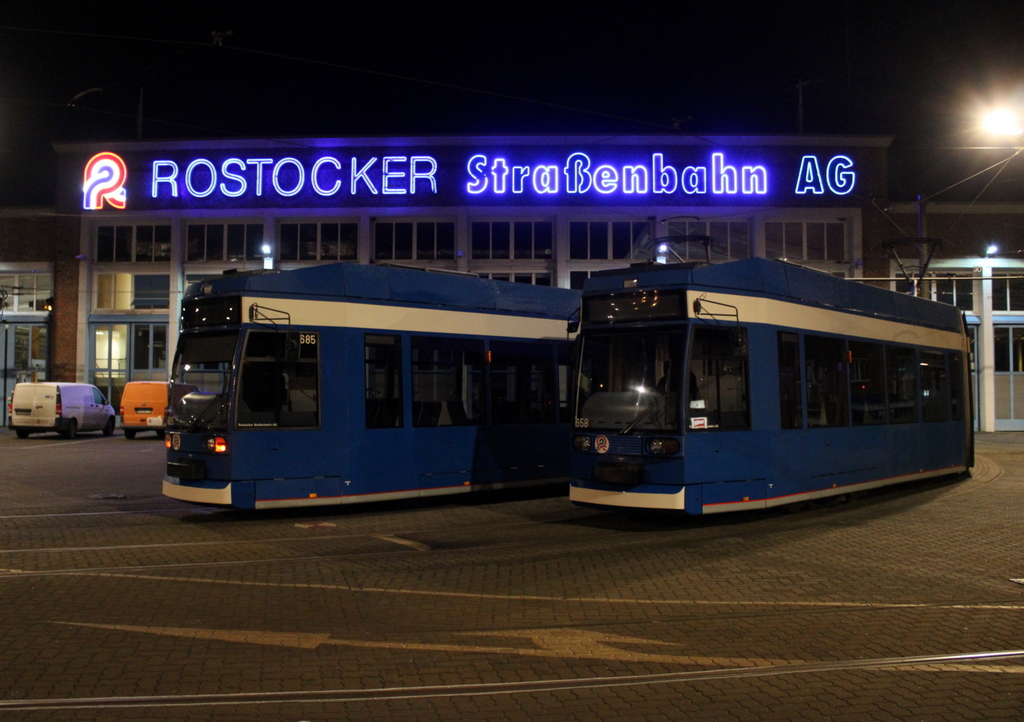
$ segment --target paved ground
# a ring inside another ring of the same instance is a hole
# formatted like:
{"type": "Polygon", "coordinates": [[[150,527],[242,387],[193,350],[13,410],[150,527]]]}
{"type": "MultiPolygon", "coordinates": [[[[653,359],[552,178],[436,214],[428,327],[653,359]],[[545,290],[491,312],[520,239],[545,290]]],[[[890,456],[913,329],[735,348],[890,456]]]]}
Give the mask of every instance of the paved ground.
{"type": "Polygon", "coordinates": [[[157,441],[99,437],[19,439],[0,431],[0,720],[418,720],[435,719],[634,720],[1019,720],[1024,718],[1024,583],[1024,487],[1024,434],[982,435],[974,478],[912,485],[810,509],[701,519],[631,516],[574,508],[560,490],[310,512],[246,513],[197,509],[158,496],[163,452],[157,441]]]}

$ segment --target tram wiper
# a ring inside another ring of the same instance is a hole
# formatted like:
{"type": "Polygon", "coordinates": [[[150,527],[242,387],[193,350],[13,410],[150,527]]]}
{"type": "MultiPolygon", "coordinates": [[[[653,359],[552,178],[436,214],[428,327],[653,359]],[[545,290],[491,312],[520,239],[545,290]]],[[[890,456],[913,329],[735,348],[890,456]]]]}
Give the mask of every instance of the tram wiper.
{"type": "Polygon", "coordinates": [[[651,416],[656,409],[663,403],[668,396],[667,392],[662,394],[642,412],[637,418],[624,428],[618,432],[622,436],[630,433],[651,416]]]}
{"type": "Polygon", "coordinates": [[[222,394],[214,394],[208,399],[203,399],[204,394],[193,392],[183,397],[182,402],[187,403],[190,396],[194,402],[206,401],[199,412],[186,429],[186,433],[192,433],[204,422],[216,415],[209,414],[210,410],[215,408],[217,414],[223,409],[224,401],[222,394]],[[214,402],[220,402],[218,405],[214,402]]]}

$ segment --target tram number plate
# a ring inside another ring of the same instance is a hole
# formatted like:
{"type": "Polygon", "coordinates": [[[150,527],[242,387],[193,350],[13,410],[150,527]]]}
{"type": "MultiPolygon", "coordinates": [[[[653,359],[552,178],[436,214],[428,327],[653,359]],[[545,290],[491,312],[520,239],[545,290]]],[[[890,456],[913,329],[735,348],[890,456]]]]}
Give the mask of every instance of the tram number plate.
{"type": "Polygon", "coordinates": [[[575,417],[575,428],[589,428],[589,419],[585,418],[575,417]]]}

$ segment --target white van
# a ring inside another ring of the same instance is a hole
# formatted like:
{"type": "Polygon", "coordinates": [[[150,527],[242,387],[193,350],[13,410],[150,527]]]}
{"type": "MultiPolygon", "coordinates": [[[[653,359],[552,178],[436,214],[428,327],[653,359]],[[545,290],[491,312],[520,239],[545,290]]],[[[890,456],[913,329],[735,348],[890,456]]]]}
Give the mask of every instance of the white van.
{"type": "Polygon", "coordinates": [[[111,435],[115,427],[115,412],[98,388],[90,384],[51,382],[19,383],[14,387],[8,426],[14,430],[19,438],[27,438],[29,434],[56,431],[66,438],[74,438],[78,431],[101,430],[104,435],[111,435]]]}

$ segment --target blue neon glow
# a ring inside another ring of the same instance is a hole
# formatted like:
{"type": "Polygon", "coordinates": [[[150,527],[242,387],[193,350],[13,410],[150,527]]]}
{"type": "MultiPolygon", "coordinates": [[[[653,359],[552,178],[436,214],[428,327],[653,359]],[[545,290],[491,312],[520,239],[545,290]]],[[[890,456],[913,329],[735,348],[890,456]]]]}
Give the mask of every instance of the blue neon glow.
{"type": "Polygon", "coordinates": [[[191,162],[186,169],[185,174],[185,186],[191,196],[200,198],[208,196],[213,193],[217,186],[217,172],[215,167],[211,161],[203,158],[199,158],[191,162]],[[193,184],[193,174],[198,169],[204,169],[208,172],[207,187],[204,189],[196,188],[193,184]]]}
{"type": "Polygon", "coordinates": [[[329,165],[333,166],[336,170],[340,171],[342,167],[341,163],[338,159],[331,156],[324,156],[315,162],[312,168],[310,178],[312,187],[317,194],[327,197],[334,195],[340,190],[342,183],[340,179],[335,178],[333,184],[328,188],[324,188],[320,183],[320,170],[325,166],[329,165]]]}
{"type": "Polygon", "coordinates": [[[365,183],[367,189],[372,195],[377,195],[378,191],[369,175],[369,171],[376,163],[378,158],[374,157],[360,167],[357,158],[353,157],[351,160],[351,170],[350,191],[353,196],[359,192],[359,181],[365,183]]]}
{"type": "Polygon", "coordinates": [[[826,169],[826,179],[829,189],[837,195],[846,195],[853,190],[856,180],[856,175],[853,169],[854,163],[850,158],[844,155],[837,155],[830,160],[826,169]]]}
{"type": "Polygon", "coordinates": [[[284,197],[289,197],[297,195],[303,188],[305,181],[305,175],[303,167],[301,163],[298,159],[291,157],[287,157],[280,160],[275,164],[273,174],[273,187],[278,194],[284,197]],[[285,188],[281,183],[281,175],[282,169],[286,166],[293,166],[297,175],[297,179],[293,188],[285,188]]]}
{"type": "Polygon", "coordinates": [[[221,166],[221,175],[228,181],[238,185],[233,189],[228,187],[225,182],[221,182],[219,187],[222,194],[229,197],[239,197],[245,194],[247,187],[247,182],[245,176],[230,171],[231,166],[237,166],[240,171],[244,171],[246,166],[245,162],[238,158],[229,158],[224,161],[221,166]]]}
{"type": "Polygon", "coordinates": [[[382,166],[383,171],[382,178],[382,192],[386,195],[402,195],[407,193],[407,189],[403,186],[394,186],[392,182],[406,177],[406,172],[403,170],[392,170],[392,164],[404,164],[407,160],[407,156],[384,156],[382,166]]]}

